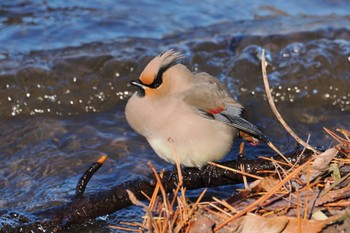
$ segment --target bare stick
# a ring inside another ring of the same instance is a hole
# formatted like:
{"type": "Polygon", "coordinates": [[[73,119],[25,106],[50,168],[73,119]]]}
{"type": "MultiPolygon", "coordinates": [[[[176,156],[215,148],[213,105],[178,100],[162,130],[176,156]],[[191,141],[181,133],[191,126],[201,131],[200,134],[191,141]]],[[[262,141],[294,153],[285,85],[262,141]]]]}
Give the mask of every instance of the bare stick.
{"type": "Polygon", "coordinates": [[[82,197],[86,188],[87,185],[91,178],[95,173],[103,164],[107,157],[108,156],[104,155],[100,157],[98,161],[93,163],[89,168],[83,175],[80,179],[76,187],[75,197],[82,197]]]}
{"type": "Polygon", "coordinates": [[[294,131],[290,128],[284,120],[276,108],[273,98],[271,94],[271,90],[268,81],[266,69],[265,52],[263,49],[262,54],[262,63],[261,61],[262,68],[262,72],[264,84],[265,89],[268,101],[273,113],[274,113],[276,117],[283,126],[288,132],[298,143],[302,145],[306,148],[312,151],[316,154],[320,154],[320,152],[297,136],[294,131]]]}

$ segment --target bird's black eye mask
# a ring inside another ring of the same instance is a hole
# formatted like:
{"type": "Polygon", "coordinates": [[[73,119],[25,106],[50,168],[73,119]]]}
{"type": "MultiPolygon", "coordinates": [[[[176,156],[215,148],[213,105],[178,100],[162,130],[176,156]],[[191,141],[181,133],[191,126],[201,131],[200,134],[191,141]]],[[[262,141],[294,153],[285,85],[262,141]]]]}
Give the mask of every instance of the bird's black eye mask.
{"type": "MultiPolygon", "coordinates": [[[[179,63],[179,58],[177,57],[170,61],[163,64],[159,69],[154,80],[151,84],[145,84],[140,80],[139,79],[134,81],[129,82],[129,84],[138,87],[138,93],[137,91],[138,96],[143,97],[145,96],[145,87],[148,87],[152,89],[156,89],[160,87],[163,82],[163,75],[165,71],[166,71],[173,66],[179,63]]],[[[159,55],[162,56],[163,54],[159,55]]]]}

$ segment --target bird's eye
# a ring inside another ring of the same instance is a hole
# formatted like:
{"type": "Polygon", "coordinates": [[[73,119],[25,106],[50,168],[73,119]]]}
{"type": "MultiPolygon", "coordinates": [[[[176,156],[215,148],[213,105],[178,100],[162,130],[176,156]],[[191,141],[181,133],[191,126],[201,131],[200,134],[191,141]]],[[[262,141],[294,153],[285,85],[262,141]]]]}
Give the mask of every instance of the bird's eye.
{"type": "Polygon", "coordinates": [[[163,82],[163,74],[164,70],[162,69],[161,68],[157,74],[156,78],[154,80],[149,86],[150,88],[155,89],[159,87],[160,87],[163,82]]]}
{"type": "Polygon", "coordinates": [[[159,87],[161,84],[159,82],[155,82],[151,84],[150,87],[155,89],[159,87]]]}

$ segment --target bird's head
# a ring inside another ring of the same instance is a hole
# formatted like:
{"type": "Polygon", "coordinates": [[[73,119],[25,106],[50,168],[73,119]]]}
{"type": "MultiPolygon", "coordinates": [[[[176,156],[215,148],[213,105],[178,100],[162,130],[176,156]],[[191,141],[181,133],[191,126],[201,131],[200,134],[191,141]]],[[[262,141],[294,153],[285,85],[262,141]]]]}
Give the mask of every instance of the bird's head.
{"type": "Polygon", "coordinates": [[[163,53],[162,53],[151,60],[145,68],[141,74],[138,80],[131,81],[129,84],[138,87],[138,96],[142,97],[147,96],[159,96],[167,92],[170,86],[167,82],[166,73],[168,70],[172,68],[180,62],[183,57],[182,54],[173,50],[169,50],[163,53]]]}

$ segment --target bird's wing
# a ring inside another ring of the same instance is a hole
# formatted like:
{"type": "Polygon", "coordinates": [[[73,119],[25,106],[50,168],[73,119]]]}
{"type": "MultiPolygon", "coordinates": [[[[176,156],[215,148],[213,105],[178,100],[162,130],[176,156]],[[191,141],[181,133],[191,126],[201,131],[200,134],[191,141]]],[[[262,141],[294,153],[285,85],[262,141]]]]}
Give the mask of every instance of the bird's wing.
{"type": "Polygon", "coordinates": [[[245,139],[246,137],[248,141],[254,142],[254,138],[267,142],[269,141],[266,137],[255,125],[241,117],[241,116],[235,114],[236,110],[234,109],[230,109],[233,107],[229,105],[227,105],[226,109],[219,113],[213,115],[215,120],[217,120],[229,125],[230,125],[244,132],[253,137],[255,137],[252,139],[248,139],[248,137],[244,136],[245,139]]]}
{"type": "Polygon", "coordinates": [[[253,124],[241,117],[243,111],[243,107],[229,96],[227,88],[217,79],[206,73],[195,74],[194,82],[191,88],[187,90],[183,93],[183,100],[202,116],[211,119],[219,121],[236,128],[254,137],[263,141],[268,141],[261,131],[253,124]]]}

